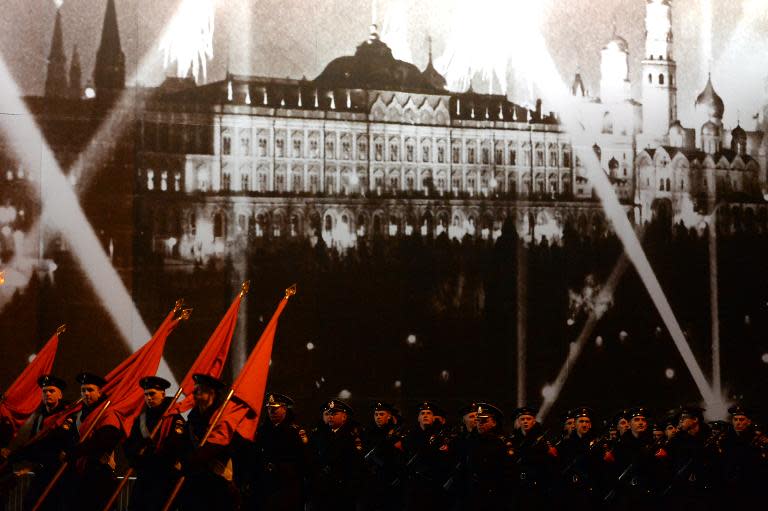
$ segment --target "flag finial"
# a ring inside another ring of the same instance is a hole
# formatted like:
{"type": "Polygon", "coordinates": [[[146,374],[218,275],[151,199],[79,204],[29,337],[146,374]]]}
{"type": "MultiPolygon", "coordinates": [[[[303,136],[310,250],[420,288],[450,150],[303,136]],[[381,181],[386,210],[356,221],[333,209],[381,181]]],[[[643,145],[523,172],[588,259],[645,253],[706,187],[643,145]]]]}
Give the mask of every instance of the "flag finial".
{"type": "Polygon", "coordinates": [[[63,324],[59,326],[56,331],[56,335],[60,335],[64,333],[66,330],[67,329],[66,324],[63,324]]]}
{"type": "Polygon", "coordinates": [[[193,310],[193,308],[186,308],[181,311],[181,313],[179,317],[180,320],[187,320],[191,317],[193,310]]]}
{"type": "Polygon", "coordinates": [[[242,298],[244,296],[249,292],[250,285],[250,281],[248,280],[247,280],[242,283],[240,294],[242,298]]]}
{"type": "Polygon", "coordinates": [[[296,294],[297,292],[297,284],[293,284],[293,285],[286,289],[285,292],[285,296],[284,296],[286,299],[296,294]]]}
{"type": "Polygon", "coordinates": [[[184,298],[179,298],[181,299],[176,300],[174,308],[174,312],[181,310],[184,304],[184,298]]]}

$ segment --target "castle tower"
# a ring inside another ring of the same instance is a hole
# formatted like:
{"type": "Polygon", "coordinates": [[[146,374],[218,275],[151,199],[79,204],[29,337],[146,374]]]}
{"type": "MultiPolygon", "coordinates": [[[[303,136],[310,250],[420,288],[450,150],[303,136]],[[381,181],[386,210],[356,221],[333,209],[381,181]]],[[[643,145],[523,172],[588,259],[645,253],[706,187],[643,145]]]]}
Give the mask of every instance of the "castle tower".
{"type": "Polygon", "coordinates": [[[125,88],[125,56],[121,49],[120,37],[114,0],[108,0],[104,20],[100,44],[97,53],[93,77],[97,93],[107,90],[117,90],[125,88]]]}
{"type": "Polygon", "coordinates": [[[631,86],[629,78],[629,47],[627,41],[614,33],[610,41],[605,45],[601,51],[601,67],[600,98],[602,103],[619,103],[627,100],[631,98],[631,86]]]}
{"type": "Polygon", "coordinates": [[[642,74],[643,132],[646,138],[651,138],[661,141],[668,132],[671,122],[677,118],[676,85],[676,64],[673,58],[673,38],[670,0],[647,0],[646,13],[646,39],[644,59],[642,61],[642,74]]]}
{"type": "Polygon", "coordinates": [[[66,97],[68,92],[67,72],[67,68],[66,56],[64,52],[63,35],[60,10],[57,10],[56,15],[52,42],[47,64],[47,72],[45,86],[45,97],[66,97]]]}
{"type": "Polygon", "coordinates": [[[69,83],[70,97],[75,98],[80,98],[82,95],[82,74],[79,53],[76,45],[74,45],[69,74],[69,83]]]}

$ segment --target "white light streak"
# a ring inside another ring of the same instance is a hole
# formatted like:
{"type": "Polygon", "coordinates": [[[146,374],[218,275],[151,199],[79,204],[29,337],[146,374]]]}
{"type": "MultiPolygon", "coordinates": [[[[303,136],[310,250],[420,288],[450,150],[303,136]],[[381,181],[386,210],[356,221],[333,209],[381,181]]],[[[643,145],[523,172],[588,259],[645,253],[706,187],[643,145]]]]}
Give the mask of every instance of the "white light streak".
{"type": "Polygon", "coordinates": [[[176,77],[186,77],[190,71],[197,83],[202,74],[203,82],[206,78],[207,60],[213,59],[214,5],[214,0],[182,0],[178,9],[168,25],[159,43],[159,48],[163,54],[165,68],[167,69],[171,63],[176,62],[176,77]]]}
{"type": "Polygon", "coordinates": [[[344,389],[339,392],[338,397],[341,399],[346,399],[344,400],[350,399],[352,394],[351,393],[348,389],[344,389]]]}
{"type": "MultiPolygon", "coordinates": [[[[77,197],[60,169],[52,152],[35,123],[32,116],[21,99],[21,94],[4,60],[0,56],[0,89],[4,92],[0,97],[0,111],[17,114],[12,127],[4,122],[2,126],[13,150],[23,166],[30,170],[39,168],[41,190],[42,216],[51,220],[53,227],[57,228],[68,241],[73,254],[86,274],[95,292],[110,315],[115,325],[132,350],[136,350],[150,338],[150,333],[119,276],[113,267],[79,204],[77,197]]],[[[164,360],[158,373],[174,382],[173,375],[164,360]]]]}
{"type": "Polygon", "coordinates": [[[413,63],[413,56],[411,50],[408,34],[408,4],[403,0],[397,0],[392,3],[387,11],[382,25],[381,40],[387,44],[392,51],[394,58],[406,62],[413,63]]]}
{"type": "Polygon", "coordinates": [[[457,0],[453,24],[444,54],[435,61],[436,67],[446,78],[450,90],[465,91],[476,76],[487,82],[491,92],[499,90],[494,88],[494,84],[498,84],[501,93],[506,94],[510,89],[508,79],[510,69],[522,86],[520,91],[512,91],[518,101],[533,103],[536,96],[534,89],[536,70],[540,67],[538,45],[544,44],[541,28],[541,22],[550,0],[531,1],[527,0],[457,0]]]}

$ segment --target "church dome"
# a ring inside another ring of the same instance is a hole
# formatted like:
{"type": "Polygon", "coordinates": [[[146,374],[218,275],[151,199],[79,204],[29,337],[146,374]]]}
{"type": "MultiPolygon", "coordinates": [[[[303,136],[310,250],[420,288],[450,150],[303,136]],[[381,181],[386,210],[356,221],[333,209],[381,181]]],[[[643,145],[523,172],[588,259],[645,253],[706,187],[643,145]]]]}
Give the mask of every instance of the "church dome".
{"type": "Polygon", "coordinates": [[[732,130],[731,135],[733,140],[746,143],[747,139],[747,135],[745,130],[739,125],[732,130]]]}
{"type": "Polygon", "coordinates": [[[611,49],[620,51],[625,53],[629,53],[629,45],[627,41],[622,37],[614,34],[612,38],[608,41],[604,47],[604,49],[611,49]]]}
{"type": "Polygon", "coordinates": [[[699,94],[696,100],[695,105],[696,111],[700,110],[705,112],[709,118],[722,119],[724,111],[724,104],[720,96],[715,91],[712,84],[710,75],[704,90],[699,94]]]}
{"type": "Polygon", "coordinates": [[[373,24],[369,38],[358,46],[354,56],[345,56],[337,58],[330,62],[315,80],[316,84],[322,87],[337,88],[361,88],[391,90],[413,90],[436,91],[440,90],[414,65],[394,58],[391,50],[380,38],[373,24]]]}
{"type": "Polygon", "coordinates": [[[702,125],[701,132],[702,136],[719,136],[719,130],[717,125],[711,121],[708,121],[702,125]]]}

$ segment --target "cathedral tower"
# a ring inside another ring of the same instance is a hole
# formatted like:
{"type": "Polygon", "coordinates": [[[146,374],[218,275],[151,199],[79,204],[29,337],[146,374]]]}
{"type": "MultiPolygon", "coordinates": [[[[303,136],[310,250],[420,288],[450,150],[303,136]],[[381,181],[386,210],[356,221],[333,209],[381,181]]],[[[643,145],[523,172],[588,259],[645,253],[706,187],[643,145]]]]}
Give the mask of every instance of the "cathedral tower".
{"type": "Polygon", "coordinates": [[[67,72],[67,68],[66,56],[64,52],[63,35],[61,17],[60,11],[57,9],[52,42],[47,64],[47,72],[45,86],[45,97],[66,97],[68,92],[67,72]]]}
{"type": "Polygon", "coordinates": [[[671,7],[670,0],[647,0],[646,13],[646,39],[644,59],[642,61],[643,132],[645,137],[662,140],[668,132],[671,122],[677,119],[676,86],[676,64],[672,56],[673,42],[671,7]]]}
{"type": "Polygon", "coordinates": [[[125,85],[125,56],[121,49],[120,37],[114,0],[108,0],[104,20],[100,44],[97,53],[93,77],[97,93],[107,90],[123,89],[125,85]]]}

